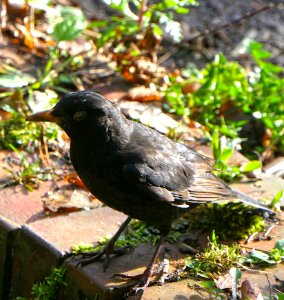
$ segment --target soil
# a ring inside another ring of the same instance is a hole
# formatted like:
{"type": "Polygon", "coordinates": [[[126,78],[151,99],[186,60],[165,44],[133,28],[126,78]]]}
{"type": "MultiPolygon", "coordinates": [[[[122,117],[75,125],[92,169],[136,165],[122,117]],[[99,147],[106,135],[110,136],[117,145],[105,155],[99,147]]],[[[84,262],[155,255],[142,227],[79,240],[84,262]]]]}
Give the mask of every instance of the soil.
{"type": "MultiPolygon", "coordinates": [[[[184,41],[189,41],[187,50],[182,46],[182,50],[174,52],[174,61],[169,61],[180,67],[193,62],[200,65],[212,60],[215,54],[219,52],[224,53],[227,57],[236,59],[238,49],[242,44],[245,39],[252,39],[263,43],[266,49],[272,53],[271,61],[280,65],[284,65],[284,6],[283,1],[279,0],[266,1],[264,0],[239,0],[235,1],[227,0],[210,0],[204,1],[200,0],[199,6],[192,7],[188,15],[178,15],[176,19],[181,22],[184,36],[184,41]],[[210,34],[205,37],[192,40],[197,34],[220,27],[214,34],[210,34]],[[249,13],[253,14],[264,7],[269,5],[273,7],[247,18],[244,16],[249,13]],[[238,19],[242,19],[241,22],[235,23],[233,22],[238,19]],[[223,26],[226,24],[233,24],[230,26],[223,26]]],[[[90,17],[98,19],[104,19],[116,13],[107,6],[103,0],[77,0],[87,15],[90,17]]],[[[166,37],[168,50],[176,47],[170,37],[166,37]]]]}
{"type": "Polygon", "coordinates": [[[183,25],[185,40],[192,38],[192,31],[196,30],[202,32],[207,29],[211,29],[220,26],[221,28],[216,34],[207,36],[207,43],[213,54],[223,52],[226,56],[231,57],[235,55],[237,49],[241,44],[243,40],[247,38],[256,40],[264,44],[265,48],[271,52],[273,61],[283,65],[284,63],[284,9],[283,2],[278,0],[268,1],[262,0],[254,1],[236,0],[238,1],[224,0],[220,1],[216,0],[211,0],[207,1],[201,1],[198,7],[192,8],[191,13],[187,16],[181,16],[181,20],[183,25]],[[246,19],[243,19],[240,23],[232,25],[227,28],[222,28],[222,24],[227,24],[235,22],[233,21],[244,17],[246,14],[255,12],[268,4],[274,4],[274,7],[246,19]]]}

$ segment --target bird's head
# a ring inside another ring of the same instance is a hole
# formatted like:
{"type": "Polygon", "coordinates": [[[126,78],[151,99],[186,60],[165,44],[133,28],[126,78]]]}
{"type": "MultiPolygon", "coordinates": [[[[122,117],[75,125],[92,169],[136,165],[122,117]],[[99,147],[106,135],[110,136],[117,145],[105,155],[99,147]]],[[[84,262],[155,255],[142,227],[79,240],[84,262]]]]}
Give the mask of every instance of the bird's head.
{"type": "Polygon", "coordinates": [[[51,109],[49,110],[36,113],[27,117],[27,121],[44,122],[54,122],[64,129],[71,139],[75,136],[78,136],[84,132],[85,135],[89,133],[95,133],[99,131],[102,133],[110,127],[112,123],[117,123],[121,117],[121,113],[117,109],[114,104],[107,100],[102,96],[94,92],[84,91],[80,91],[67,94],[51,109]]]}

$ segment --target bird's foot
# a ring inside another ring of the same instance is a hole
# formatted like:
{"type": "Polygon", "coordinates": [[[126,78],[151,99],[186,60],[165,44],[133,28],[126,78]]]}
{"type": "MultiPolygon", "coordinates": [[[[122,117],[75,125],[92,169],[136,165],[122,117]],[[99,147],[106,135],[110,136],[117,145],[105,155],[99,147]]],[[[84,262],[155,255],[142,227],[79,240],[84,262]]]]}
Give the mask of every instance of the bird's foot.
{"type": "Polygon", "coordinates": [[[77,254],[82,256],[82,258],[77,264],[77,266],[84,266],[89,264],[98,260],[102,257],[105,256],[104,267],[104,271],[108,268],[109,264],[110,256],[112,254],[117,255],[119,256],[124,254],[129,253],[135,249],[132,246],[128,245],[123,247],[115,248],[115,244],[117,240],[121,234],[127,226],[131,220],[131,217],[128,217],[122,224],[119,228],[118,230],[115,234],[109,241],[100,251],[96,252],[82,252],[77,254]]]}
{"type": "Polygon", "coordinates": [[[70,252],[63,255],[62,260],[63,261],[70,257],[81,256],[80,260],[76,265],[76,267],[82,266],[82,267],[97,261],[101,259],[104,255],[105,256],[104,263],[104,271],[108,268],[111,254],[119,256],[129,253],[133,251],[133,247],[131,246],[126,246],[117,248],[116,249],[112,243],[108,243],[99,251],[93,252],[95,251],[87,252],[82,251],[80,252],[74,253],[70,252]]]}
{"type": "MultiPolygon", "coordinates": [[[[154,272],[154,265],[156,261],[165,238],[166,237],[162,236],[161,237],[156,247],[155,251],[149,264],[145,270],[142,274],[133,276],[125,274],[116,274],[112,276],[114,277],[118,277],[124,279],[133,279],[137,280],[137,282],[134,286],[133,285],[129,291],[126,296],[135,295],[139,294],[143,292],[145,288],[152,284],[150,281],[150,279],[152,276],[157,274],[157,272],[154,272]]],[[[164,272],[165,267],[162,267],[160,271],[158,268],[158,273],[162,271],[164,272]]]]}
{"type": "Polygon", "coordinates": [[[108,268],[111,254],[119,256],[129,253],[133,251],[133,247],[131,246],[127,246],[116,248],[112,244],[108,244],[98,252],[86,252],[80,253],[78,254],[82,256],[82,259],[78,262],[76,266],[82,266],[82,267],[94,262],[98,261],[100,259],[104,256],[105,256],[104,263],[104,268],[103,266],[104,271],[108,268]]]}
{"type": "Polygon", "coordinates": [[[134,295],[138,293],[140,291],[142,291],[150,285],[151,285],[151,283],[150,278],[155,275],[153,271],[152,273],[152,270],[147,269],[141,274],[136,275],[120,274],[114,274],[113,277],[122,279],[137,280],[137,283],[128,290],[127,296],[134,295]]]}
{"type": "Polygon", "coordinates": [[[82,267],[92,263],[99,260],[99,259],[105,255],[106,256],[104,264],[104,270],[106,269],[109,263],[109,262],[111,251],[108,251],[105,247],[99,251],[95,252],[80,252],[74,255],[78,256],[82,256],[76,265],[76,267],[82,266],[80,267],[82,267]]]}

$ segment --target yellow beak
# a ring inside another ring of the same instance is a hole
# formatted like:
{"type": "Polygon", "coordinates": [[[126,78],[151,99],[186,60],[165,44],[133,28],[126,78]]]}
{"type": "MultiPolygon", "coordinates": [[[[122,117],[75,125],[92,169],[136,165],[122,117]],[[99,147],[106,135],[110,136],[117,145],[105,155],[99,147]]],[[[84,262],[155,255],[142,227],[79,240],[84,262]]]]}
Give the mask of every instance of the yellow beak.
{"type": "Polygon", "coordinates": [[[60,122],[60,118],[55,116],[52,114],[53,110],[53,109],[49,110],[48,110],[36,113],[31,115],[26,118],[27,121],[42,122],[53,122],[59,124],[60,122]]]}

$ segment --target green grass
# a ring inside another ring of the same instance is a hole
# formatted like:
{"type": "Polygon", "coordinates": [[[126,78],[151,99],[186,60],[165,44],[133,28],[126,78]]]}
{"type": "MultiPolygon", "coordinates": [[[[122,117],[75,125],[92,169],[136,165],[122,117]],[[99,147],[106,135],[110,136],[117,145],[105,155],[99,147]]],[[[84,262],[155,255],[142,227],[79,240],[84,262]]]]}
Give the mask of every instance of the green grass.
{"type": "MultiPolygon", "coordinates": [[[[217,55],[214,61],[210,63],[204,68],[199,70],[191,67],[183,71],[184,77],[188,79],[183,82],[177,82],[175,77],[171,78],[171,85],[165,90],[167,102],[164,107],[171,112],[181,116],[185,115],[197,121],[206,126],[211,134],[216,130],[221,134],[233,140],[238,139],[238,144],[241,144],[240,133],[242,128],[249,120],[245,116],[254,118],[263,124],[267,129],[271,131],[271,137],[270,144],[276,148],[276,152],[283,152],[284,140],[284,79],[282,76],[283,68],[272,64],[266,61],[271,56],[269,52],[265,51],[260,43],[251,41],[247,49],[252,59],[252,64],[249,69],[234,61],[229,61],[221,54],[217,55]],[[185,94],[181,91],[184,85],[191,82],[200,84],[200,88],[191,93],[185,94]],[[241,113],[243,120],[234,120],[235,114],[241,113]]],[[[249,149],[249,155],[254,151],[263,152],[266,148],[260,144],[253,149],[249,149]]]]}

